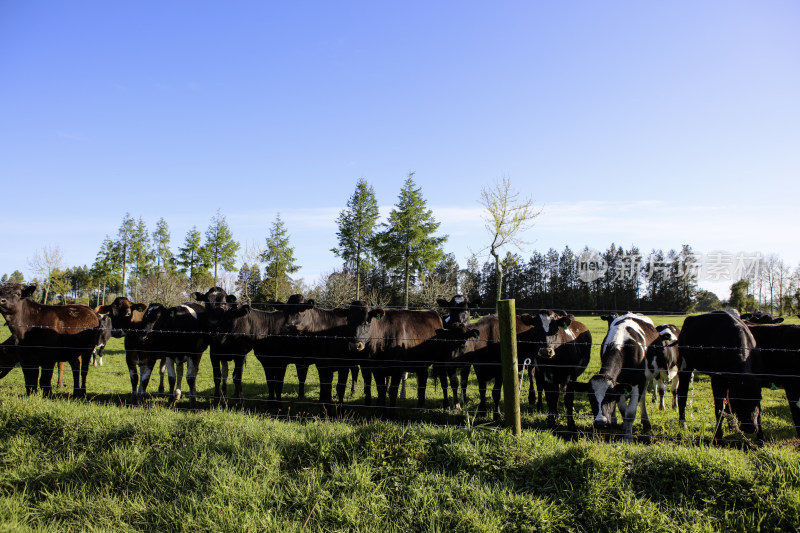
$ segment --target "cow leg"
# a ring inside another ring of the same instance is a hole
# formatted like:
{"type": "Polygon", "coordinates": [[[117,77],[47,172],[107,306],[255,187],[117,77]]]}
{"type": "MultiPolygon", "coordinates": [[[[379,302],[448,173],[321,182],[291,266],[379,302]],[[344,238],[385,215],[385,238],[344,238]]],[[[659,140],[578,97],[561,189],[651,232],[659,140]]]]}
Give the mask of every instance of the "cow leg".
{"type": "Polygon", "coordinates": [[[318,365],[317,367],[319,379],[320,393],[319,401],[324,407],[332,403],[332,393],[333,371],[332,367],[318,365]]]}
{"type": "Polygon", "coordinates": [[[43,397],[47,397],[51,395],[52,389],[52,375],[54,371],[55,365],[51,366],[46,364],[41,367],[41,373],[39,381],[39,387],[41,388],[43,397]]]}
{"type": "MultiPolygon", "coordinates": [[[[196,406],[197,397],[196,384],[196,379],[198,371],[199,361],[192,357],[189,357],[187,361],[187,366],[186,379],[189,390],[189,408],[193,410],[196,406]]],[[[225,373],[227,376],[227,362],[224,362],[225,373]]]]}
{"type": "Polygon", "coordinates": [[[212,368],[212,372],[214,384],[214,402],[218,405],[222,403],[224,399],[224,392],[222,386],[222,377],[221,362],[219,356],[214,353],[210,353],[210,359],[212,368]]]}
{"type": "Polygon", "coordinates": [[[545,383],[544,392],[548,410],[547,425],[550,429],[556,427],[557,423],[558,410],[559,390],[558,384],[552,381],[550,381],[545,383]]]}
{"type": "Polygon", "coordinates": [[[635,418],[638,405],[646,396],[646,390],[639,390],[644,388],[639,385],[634,385],[630,393],[630,401],[628,402],[624,394],[620,396],[620,406],[622,407],[624,403],[624,409],[620,409],[623,415],[623,433],[625,441],[629,441],[633,440],[632,431],[633,423],[635,418]]]}
{"type": "Polygon", "coordinates": [[[406,385],[408,374],[407,372],[403,372],[401,375],[400,383],[400,387],[399,398],[405,400],[406,398],[406,385]]]}
{"type": "MultiPolygon", "coordinates": [[[[460,390],[458,372],[456,368],[449,368],[446,373],[446,376],[448,379],[452,393],[450,404],[453,408],[457,409],[461,409],[463,404],[461,402],[459,398],[459,388],[460,390]]],[[[445,386],[443,385],[443,391],[445,390],[445,386]]]]}
{"type": "Polygon", "coordinates": [[[352,381],[350,393],[351,397],[355,395],[358,380],[359,370],[359,365],[354,365],[350,368],[349,372],[352,376],[352,381]]]}
{"type": "Polygon", "coordinates": [[[58,371],[57,388],[60,388],[59,389],[64,387],[64,381],[65,363],[64,361],[60,361],[57,363],[58,367],[58,371]]]}
{"type": "Polygon", "coordinates": [[[73,396],[76,398],[80,398],[85,397],[86,391],[86,379],[88,375],[89,361],[87,356],[83,355],[76,359],[69,361],[73,376],[73,396]]]}
{"type": "Polygon", "coordinates": [[[227,390],[229,370],[229,361],[225,360],[221,360],[220,363],[221,380],[220,391],[220,396],[225,402],[228,395],[227,390]]]}
{"type": "Polygon", "coordinates": [[[729,409],[729,405],[727,383],[722,379],[716,376],[711,377],[712,392],[714,399],[716,425],[714,435],[714,442],[717,443],[721,442],[723,436],[722,421],[726,407],[729,409]]]}
{"type": "Polygon", "coordinates": [[[393,372],[387,376],[387,380],[389,399],[389,406],[393,408],[397,406],[398,395],[400,384],[406,382],[402,377],[408,373],[402,372],[393,372]]]}
{"type": "Polygon", "coordinates": [[[24,378],[25,383],[26,395],[30,395],[37,391],[37,383],[39,376],[39,366],[22,366],[22,370],[24,378]]]}
{"type": "Polygon", "coordinates": [[[535,367],[536,366],[532,365],[527,368],[527,373],[529,385],[528,400],[529,405],[535,406],[536,400],[535,375],[535,367]]]}
{"type": "MultiPolygon", "coordinates": [[[[344,399],[346,393],[347,385],[347,381],[352,369],[346,367],[342,368],[339,368],[337,372],[337,388],[336,386],[338,405],[343,405],[344,399]]],[[[356,371],[358,370],[356,366],[356,371]]],[[[356,377],[357,380],[357,374],[356,377]]]]}
{"type": "Polygon", "coordinates": [[[576,431],[576,426],[574,420],[574,407],[575,385],[575,380],[570,377],[567,377],[566,392],[564,398],[564,402],[567,418],[568,429],[571,431],[576,431]]]}
{"type": "Polygon", "coordinates": [[[792,416],[794,427],[798,438],[800,438],[800,379],[795,378],[785,383],[785,387],[786,397],[789,404],[790,412],[792,416]]]}
{"type": "MultiPolygon", "coordinates": [[[[298,399],[305,399],[305,385],[309,368],[310,365],[302,363],[295,364],[298,381],[298,399]]],[[[330,389],[331,383],[329,380],[328,385],[330,389]]],[[[322,383],[319,384],[322,386],[322,383]]]]}
{"type": "Polygon", "coordinates": [[[176,386],[176,380],[175,361],[170,357],[166,357],[166,369],[168,377],[170,402],[175,402],[174,394],[176,386]]]}
{"type": "Polygon", "coordinates": [[[126,362],[128,367],[132,390],[132,395],[131,399],[133,403],[137,403],[137,388],[139,381],[139,376],[137,371],[136,364],[132,362],[131,358],[126,357],[126,362]]]}
{"type": "Polygon", "coordinates": [[[245,356],[243,356],[234,358],[233,382],[234,384],[234,399],[237,406],[241,408],[243,401],[243,393],[242,386],[243,370],[245,362],[245,356]]]}
{"type": "Polygon", "coordinates": [[[679,423],[682,429],[687,429],[688,427],[686,420],[685,410],[688,397],[688,392],[693,372],[684,370],[679,372],[678,377],[677,402],[679,417],[679,423]]]}
{"type": "Polygon", "coordinates": [[[427,384],[428,376],[428,372],[427,368],[423,370],[416,373],[417,377],[417,391],[418,396],[417,407],[420,408],[425,408],[425,399],[427,384]]]}
{"type": "Polygon", "coordinates": [[[677,408],[677,398],[678,400],[677,392],[679,384],[677,371],[671,374],[670,383],[671,381],[671,387],[670,385],[672,396],[672,400],[671,404],[673,410],[677,408]]]}
{"type": "MultiPolygon", "coordinates": [[[[364,385],[363,386],[365,399],[364,400],[364,404],[368,406],[372,405],[371,385],[373,376],[373,372],[371,368],[365,365],[366,366],[362,366],[361,371],[364,385]]],[[[377,382],[376,385],[377,388],[377,382]]]]}
{"type": "Polygon", "coordinates": [[[487,381],[481,377],[478,377],[479,400],[479,404],[477,414],[478,417],[482,417],[486,415],[487,403],[486,395],[487,381]]]}
{"type": "Polygon", "coordinates": [[[284,365],[276,369],[274,382],[275,386],[275,400],[279,409],[281,407],[282,397],[282,391],[284,384],[285,378],[285,374],[287,369],[287,365],[284,365]]]}
{"type": "MultiPolygon", "coordinates": [[[[643,392],[640,396],[641,420],[642,426],[644,432],[649,432],[651,429],[651,423],[648,416],[646,404],[647,404],[647,397],[646,393],[647,385],[645,384],[643,392]]],[[[661,397],[663,402],[663,388],[662,393],[661,397]]],[[[658,383],[662,388],[663,384],[658,383]]]]}
{"type": "MultiPolygon", "coordinates": [[[[147,387],[152,374],[153,367],[154,366],[148,363],[144,363],[139,365],[140,372],[141,378],[139,383],[138,394],[136,394],[136,403],[140,403],[144,399],[146,392],[147,387]]],[[[163,375],[162,380],[163,382],[163,375]]]]}
{"type": "Polygon", "coordinates": [[[503,384],[502,375],[495,376],[494,385],[492,392],[492,396],[494,404],[494,408],[493,415],[494,420],[500,420],[501,416],[501,404],[502,388],[503,384]]]}
{"type": "Polygon", "coordinates": [[[468,364],[462,368],[461,372],[460,381],[461,393],[460,400],[463,406],[467,407],[467,391],[470,371],[472,366],[468,364]]]}
{"type": "MultiPolygon", "coordinates": [[[[534,373],[534,379],[537,392],[536,409],[537,412],[543,412],[543,396],[545,396],[546,385],[545,380],[544,372],[541,370],[534,373]]],[[[533,387],[533,383],[531,386],[533,387]]]]}
{"type": "Polygon", "coordinates": [[[166,371],[167,361],[166,363],[166,358],[162,358],[159,367],[160,378],[158,392],[160,394],[164,394],[165,390],[164,378],[166,371]]]}

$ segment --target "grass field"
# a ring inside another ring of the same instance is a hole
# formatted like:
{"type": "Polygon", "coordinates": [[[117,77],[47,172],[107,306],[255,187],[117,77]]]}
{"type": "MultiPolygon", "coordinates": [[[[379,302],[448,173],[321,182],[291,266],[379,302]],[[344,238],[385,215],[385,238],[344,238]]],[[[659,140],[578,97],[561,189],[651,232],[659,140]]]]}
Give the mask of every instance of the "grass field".
{"type": "MultiPolygon", "coordinates": [[[[245,408],[231,411],[210,407],[213,385],[208,358],[200,364],[199,411],[166,408],[166,399],[155,396],[143,407],[129,407],[130,385],[120,340],[108,346],[103,367],[89,370],[87,401],[70,400],[71,375],[64,377],[67,387],[56,392],[55,399],[24,398],[21,370],[15,369],[0,384],[0,530],[85,531],[464,531],[676,531],[797,531],[800,527],[800,457],[783,391],[764,390],[764,421],[767,445],[752,448],[746,438],[724,428],[732,446],[708,446],[715,425],[707,377],[696,377],[688,430],[679,430],[676,411],[648,406],[653,429],[632,445],[592,433],[589,405],[581,395],[576,399],[578,436],[545,431],[545,416],[523,403],[523,435],[517,439],[488,420],[474,420],[462,412],[441,412],[441,390],[432,391],[429,379],[427,410],[417,410],[413,381],[396,423],[374,421],[362,404],[361,386],[350,399],[342,420],[327,420],[314,401],[318,393],[315,370],[310,370],[306,403],[298,400],[293,366],[287,374],[286,405],[282,412],[266,411],[266,390],[261,366],[251,357],[245,370],[245,408]]],[[[590,367],[580,380],[587,381],[599,365],[599,347],[608,325],[598,318],[579,317],[592,331],[595,344],[590,367]]],[[[683,317],[651,317],[655,323],[682,323],[683,317]]],[[[470,407],[477,405],[477,386],[470,382],[470,407]]],[[[634,432],[642,430],[637,417],[634,432]]]]}

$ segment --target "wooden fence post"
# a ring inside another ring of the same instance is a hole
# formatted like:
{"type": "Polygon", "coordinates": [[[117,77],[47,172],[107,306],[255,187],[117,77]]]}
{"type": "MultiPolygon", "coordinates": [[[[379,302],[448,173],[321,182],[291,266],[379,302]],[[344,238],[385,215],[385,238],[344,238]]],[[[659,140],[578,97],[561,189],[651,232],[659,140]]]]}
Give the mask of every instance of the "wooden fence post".
{"type": "Polygon", "coordinates": [[[514,435],[521,435],[520,397],[518,377],[515,300],[498,300],[497,305],[501,343],[504,407],[504,413],[506,425],[512,428],[514,435]]]}

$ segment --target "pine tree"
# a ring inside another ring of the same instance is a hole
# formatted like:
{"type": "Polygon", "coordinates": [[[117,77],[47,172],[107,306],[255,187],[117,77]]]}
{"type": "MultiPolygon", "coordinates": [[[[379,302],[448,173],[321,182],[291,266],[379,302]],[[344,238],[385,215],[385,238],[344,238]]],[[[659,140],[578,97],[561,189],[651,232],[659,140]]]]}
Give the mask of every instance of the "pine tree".
{"type": "Polygon", "coordinates": [[[225,217],[218,210],[205,234],[206,240],[204,247],[206,251],[208,260],[213,267],[213,282],[216,287],[218,276],[218,267],[222,267],[226,271],[232,271],[235,267],[236,252],[239,250],[239,243],[234,241],[225,217]]]}
{"type": "Polygon", "coordinates": [[[140,217],[134,227],[130,237],[128,252],[129,262],[131,266],[131,278],[129,284],[134,288],[138,282],[148,276],[153,266],[153,259],[150,249],[150,239],[148,231],[144,222],[140,217]]]}
{"type": "Polygon", "coordinates": [[[152,234],[152,241],[153,245],[152,254],[155,260],[156,273],[160,275],[163,272],[173,274],[175,273],[175,261],[174,256],[169,247],[171,238],[169,228],[167,223],[162,216],[157,222],[155,231],[152,234]]]}
{"type": "Polygon", "coordinates": [[[414,173],[410,172],[399,196],[399,201],[390,213],[388,222],[380,224],[386,229],[376,235],[375,251],[378,259],[391,269],[395,269],[402,274],[404,287],[404,306],[408,308],[411,275],[420,273],[426,269],[431,270],[441,259],[444,253],[442,247],[443,243],[447,240],[447,236],[436,237],[432,235],[438,228],[440,223],[436,222],[431,211],[426,208],[426,203],[413,179],[414,173]]]}
{"type": "Polygon", "coordinates": [[[362,272],[369,268],[369,263],[366,259],[369,255],[379,213],[377,202],[373,188],[363,179],[359,179],[355,191],[347,203],[347,208],[341,212],[336,222],[339,228],[337,234],[339,247],[330,250],[336,255],[342,258],[347,269],[355,272],[356,278],[355,299],[360,300],[361,280],[362,272]]]}
{"type": "Polygon", "coordinates": [[[289,235],[279,213],[270,231],[270,235],[266,240],[266,248],[259,258],[266,264],[266,268],[262,290],[267,300],[280,301],[286,301],[291,291],[292,279],[288,276],[301,268],[295,264],[294,249],[289,246],[289,235]]]}
{"type": "Polygon", "coordinates": [[[122,274],[121,282],[123,294],[125,296],[126,284],[126,279],[127,267],[130,261],[129,257],[131,244],[136,227],[135,222],[128,211],[126,212],[121,225],[118,231],[118,237],[115,242],[115,246],[118,250],[119,262],[121,266],[122,274]]]}
{"type": "Polygon", "coordinates": [[[109,290],[116,292],[121,289],[121,277],[122,267],[120,250],[117,242],[113,241],[107,234],[91,268],[91,273],[93,278],[98,285],[101,295],[97,300],[105,304],[105,293],[109,290]]]}
{"type": "Polygon", "coordinates": [[[194,288],[207,283],[203,282],[212,279],[208,273],[209,263],[207,252],[201,244],[201,235],[195,225],[187,234],[185,239],[184,246],[179,248],[176,263],[180,268],[180,272],[188,274],[190,287],[194,288]]]}

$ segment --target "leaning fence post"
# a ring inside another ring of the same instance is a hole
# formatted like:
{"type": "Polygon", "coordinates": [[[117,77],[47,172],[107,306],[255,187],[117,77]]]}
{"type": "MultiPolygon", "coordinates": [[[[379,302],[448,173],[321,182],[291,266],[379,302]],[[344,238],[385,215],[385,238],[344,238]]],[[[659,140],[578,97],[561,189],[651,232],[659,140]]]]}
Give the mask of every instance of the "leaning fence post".
{"type": "Polygon", "coordinates": [[[504,412],[506,425],[513,428],[514,435],[521,435],[520,395],[518,380],[518,370],[517,353],[515,299],[499,300],[497,305],[500,334],[501,353],[503,369],[503,382],[504,412]]]}

